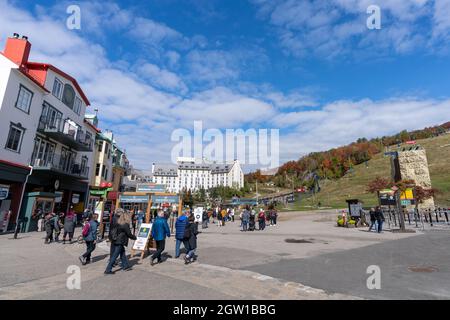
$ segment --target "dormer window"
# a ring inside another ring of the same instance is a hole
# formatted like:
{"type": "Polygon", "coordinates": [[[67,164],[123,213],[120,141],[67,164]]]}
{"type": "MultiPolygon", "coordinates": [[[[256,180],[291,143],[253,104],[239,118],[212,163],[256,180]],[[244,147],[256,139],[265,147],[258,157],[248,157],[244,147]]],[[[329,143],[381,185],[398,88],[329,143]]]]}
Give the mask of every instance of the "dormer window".
{"type": "Polygon", "coordinates": [[[55,79],[53,87],[52,93],[56,98],[61,99],[61,97],[63,89],[63,85],[61,81],[56,78],[55,79]]]}
{"type": "Polygon", "coordinates": [[[75,96],[75,92],[73,88],[68,84],[65,84],[62,98],[62,102],[67,105],[70,109],[73,109],[74,107],[75,96]]]}

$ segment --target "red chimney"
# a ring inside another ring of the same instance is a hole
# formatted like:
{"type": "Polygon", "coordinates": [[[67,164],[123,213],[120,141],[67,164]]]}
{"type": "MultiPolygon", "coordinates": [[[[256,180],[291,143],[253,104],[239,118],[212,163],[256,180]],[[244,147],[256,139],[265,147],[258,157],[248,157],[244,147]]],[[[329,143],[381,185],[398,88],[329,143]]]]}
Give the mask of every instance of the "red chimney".
{"type": "Polygon", "coordinates": [[[26,37],[23,36],[20,40],[18,34],[15,34],[11,39],[11,37],[7,39],[5,49],[3,54],[12,61],[20,66],[25,65],[28,61],[29,56],[31,48],[31,44],[26,37]]]}

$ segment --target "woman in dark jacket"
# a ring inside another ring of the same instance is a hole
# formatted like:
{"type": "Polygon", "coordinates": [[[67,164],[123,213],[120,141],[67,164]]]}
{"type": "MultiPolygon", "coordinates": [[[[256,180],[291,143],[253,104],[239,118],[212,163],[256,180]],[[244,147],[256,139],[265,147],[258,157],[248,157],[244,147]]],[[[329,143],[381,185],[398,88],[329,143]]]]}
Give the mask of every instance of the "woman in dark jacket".
{"type": "Polygon", "coordinates": [[[72,242],[76,221],[76,215],[74,211],[72,206],[69,211],[66,215],[64,219],[64,227],[63,244],[65,244],[67,235],[69,235],[69,242],[72,242]]]}
{"type": "Polygon", "coordinates": [[[114,263],[120,254],[122,269],[125,271],[131,270],[126,254],[125,247],[128,246],[128,239],[136,240],[136,237],[132,234],[130,229],[131,217],[131,213],[124,213],[120,215],[117,223],[111,231],[111,237],[113,249],[113,253],[110,259],[104,274],[113,274],[112,269],[114,263]]]}
{"type": "Polygon", "coordinates": [[[185,257],[185,265],[193,261],[191,260],[196,260],[196,258],[195,251],[197,247],[197,243],[198,225],[195,221],[195,218],[192,214],[189,218],[189,223],[186,227],[184,243],[185,247],[188,248],[188,252],[186,256],[185,257]]]}

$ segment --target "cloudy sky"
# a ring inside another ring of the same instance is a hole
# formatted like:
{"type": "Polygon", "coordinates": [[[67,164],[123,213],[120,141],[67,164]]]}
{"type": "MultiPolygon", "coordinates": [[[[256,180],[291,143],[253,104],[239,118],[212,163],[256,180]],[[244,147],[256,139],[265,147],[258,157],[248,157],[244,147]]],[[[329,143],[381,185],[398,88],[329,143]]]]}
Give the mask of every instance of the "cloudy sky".
{"type": "Polygon", "coordinates": [[[99,109],[100,128],[114,130],[117,142],[125,148],[133,166],[148,170],[153,162],[169,162],[171,157],[171,133],[178,128],[192,129],[194,120],[203,120],[203,126],[222,130],[236,128],[275,128],[280,130],[280,161],[298,159],[299,155],[345,144],[362,137],[370,138],[442,123],[450,119],[450,0],[197,0],[81,1],[0,1],[0,47],[13,32],[28,36],[32,46],[31,60],[52,63],[77,78],[92,104],[90,112],[95,108],[99,109]],[[69,30],[66,26],[67,6],[77,4],[81,10],[81,30],[69,30]],[[369,30],[366,25],[368,7],[373,3],[381,8],[381,30],[369,30]]]}

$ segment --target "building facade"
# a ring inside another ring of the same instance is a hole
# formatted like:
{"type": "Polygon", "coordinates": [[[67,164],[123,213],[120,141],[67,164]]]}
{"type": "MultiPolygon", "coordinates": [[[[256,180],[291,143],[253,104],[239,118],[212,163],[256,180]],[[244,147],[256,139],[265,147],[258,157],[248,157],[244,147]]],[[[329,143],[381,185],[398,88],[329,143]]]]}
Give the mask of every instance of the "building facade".
{"type": "Polygon", "coordinates": [[[31,49],[31,44],[26,37],[20,38],[17,33],[13,37],[7,39],[4,51],[0,56],[0,167],[0,184],[11,191],[0,205],[4,213],[8,206],[12,212],[8,228],[12,227],[20,211],[20,216],[27,222],[25,230],[29,231],[37,229],[36,213],[50,211],[67,212],[72,205],[82,209],[88,196],[88,183],[93,157],[92,150],[95,137],[86,128],[84,121],[85,110],[91,104],[74,78],[51,64],[28,61],[31,49]]]}
{"type": "Polygon", "coordinates": [[[179,158],[176,164],[153,164],[152,169],[152,182],[166,185],[168,191],[177,193],[183,190],[189,190],[194,191],[202,189],[206,190],[220,186],[225,186],[239,189],[244,186],[244,175],[238,160],[236,160],[232,163],[224,164],[218,164],[214,163],[210,164],[197,162],[192,158],[179,158]]]}

